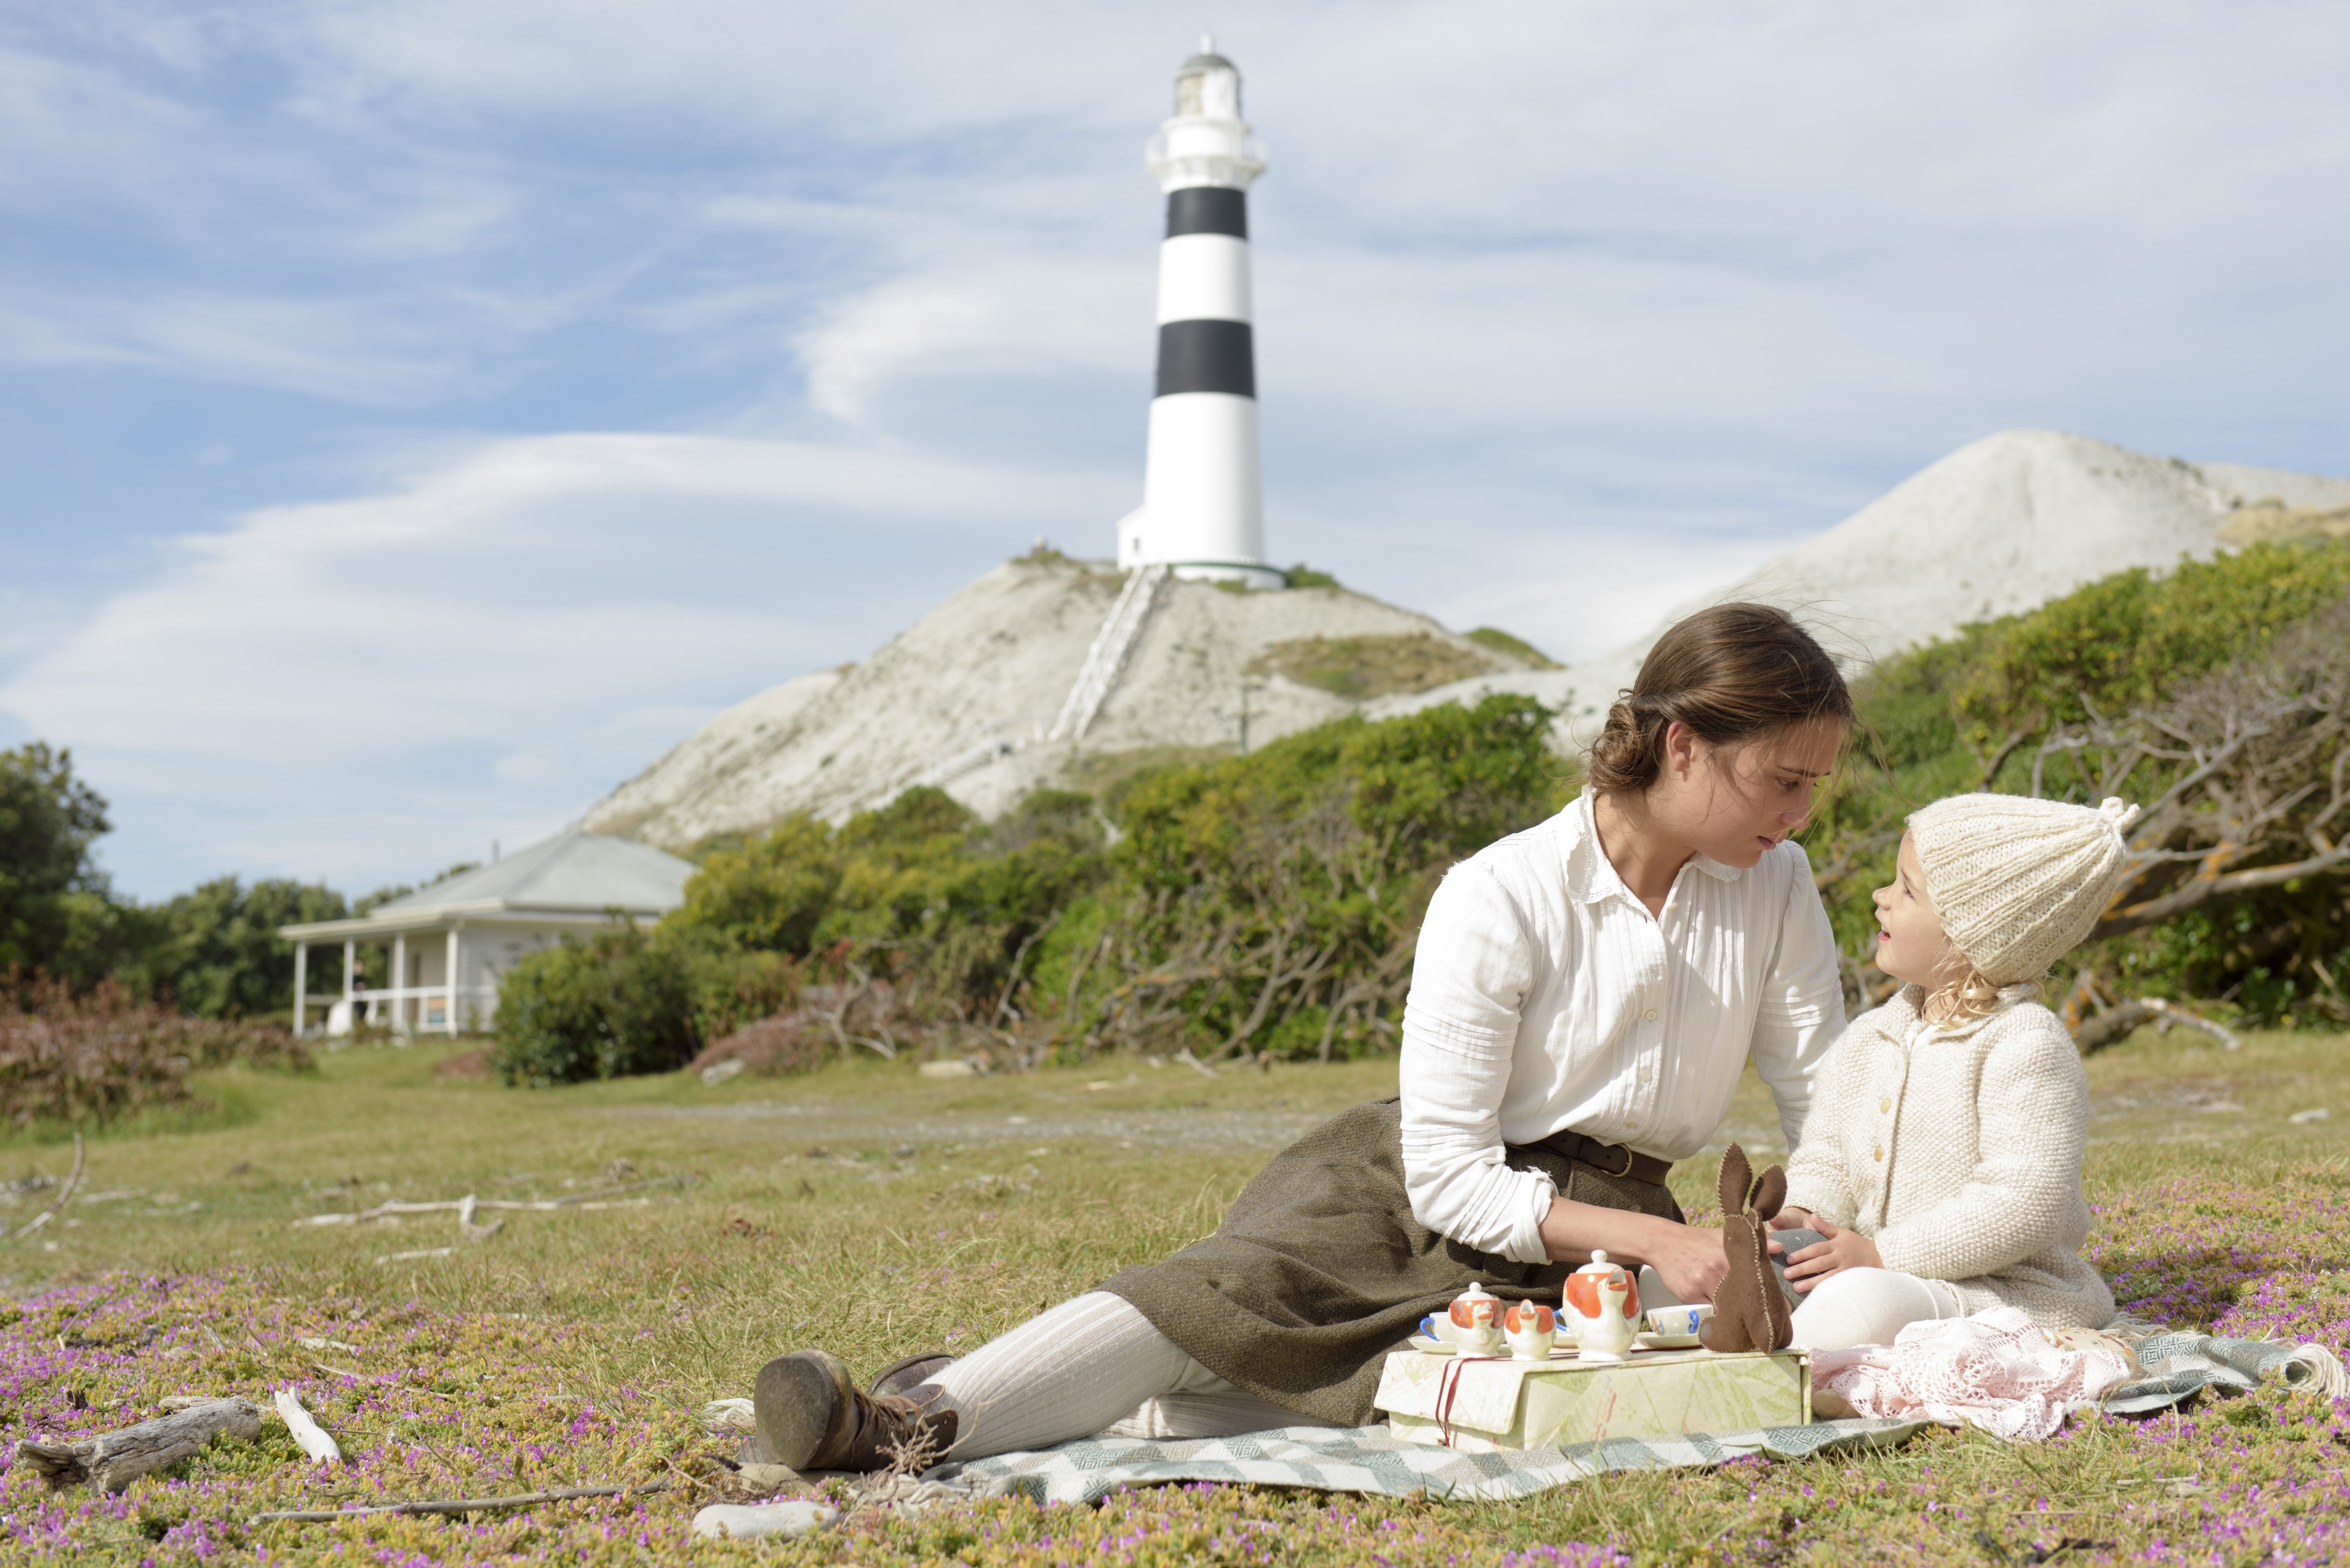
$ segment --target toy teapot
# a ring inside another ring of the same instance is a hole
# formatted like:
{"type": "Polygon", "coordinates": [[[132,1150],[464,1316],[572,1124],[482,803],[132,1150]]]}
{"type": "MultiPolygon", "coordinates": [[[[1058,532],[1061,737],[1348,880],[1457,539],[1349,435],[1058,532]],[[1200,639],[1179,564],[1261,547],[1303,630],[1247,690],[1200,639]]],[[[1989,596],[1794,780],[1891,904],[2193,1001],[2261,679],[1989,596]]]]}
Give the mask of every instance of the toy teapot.
{"type": "Polygon", "coordinates": [[[1503,1338],[1502,1318],[1505,1303],[1483,1290],[1482,1283],[1472,1282],[1470,1288],[1450,1304],[1448,1314],[1452,1331],[1451,1336],[1458,1354],[1468,1355],[1493,1355],[1499,1352],[1503,1338]]]}
{"type": "Polygon", "coordinates": [[[1553,1308],[1536,1302],[1520,1301],[1511,1303],[1503,1313],[1503,1328],[1513,1358],[1544,1361],[1548,1359],[1557,1336],[1557,1319],[1553,1308]]]}
{"type": "Polygon", "coordinates": [[[1640,1308],[1637,1282],[1622,1266],[1609,1262],[1605,1251],[1594,1251],[1591,1262],[1567,1276],[1560,1315],[1577,1345],[1580,1360],[1601,1362],[1624,1360],[1635,1339],[1640,1308]]]}

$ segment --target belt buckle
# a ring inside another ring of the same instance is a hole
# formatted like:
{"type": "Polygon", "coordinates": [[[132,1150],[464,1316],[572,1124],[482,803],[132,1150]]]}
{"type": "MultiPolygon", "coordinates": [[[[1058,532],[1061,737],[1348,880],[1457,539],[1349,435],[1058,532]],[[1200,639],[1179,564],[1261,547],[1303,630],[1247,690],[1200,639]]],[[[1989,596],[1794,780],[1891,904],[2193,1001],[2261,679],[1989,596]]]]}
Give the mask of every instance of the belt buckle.
{"type": "MultiPolygon", "coordinates": [[[[1627,1179],[1630,1177],[1633,1166],[1638,1157],[1627,1146],[1616,1146],[1625,1158],[1622,1169],[1615,1172],[1607,1172],[1595,1161],[1590,1162],[1604,1174],[1610,1175],[1612,1179],[1627,1179]]],[[[1586,1139],[1586,1143],[1596,1145],[1597,1141],[1586,1139]]],[[[1597,1145],[1603,1148],[1608,1146],[1597,1145]]]]}

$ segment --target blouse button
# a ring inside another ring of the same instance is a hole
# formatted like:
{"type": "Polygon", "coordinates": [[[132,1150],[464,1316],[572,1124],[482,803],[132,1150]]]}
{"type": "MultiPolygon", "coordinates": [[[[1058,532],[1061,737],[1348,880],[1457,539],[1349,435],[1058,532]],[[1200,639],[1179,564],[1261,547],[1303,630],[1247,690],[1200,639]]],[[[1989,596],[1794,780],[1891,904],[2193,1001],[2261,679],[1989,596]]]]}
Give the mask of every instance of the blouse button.
{"type": "Polygon", "coordinates": [[[1883,1149],[1881,1144],[1874,1149],[1872,1157],[1874,1160],[1882,1162],[1883,1155],[1883,1149]]]}
{"type": "Polygon", "coordinates": [[[1657,1012],[1653,1008],[1645,1012],[1643,1015],[1645,1021],[1653,1022],[1657,1017],[1657,1012]]]}

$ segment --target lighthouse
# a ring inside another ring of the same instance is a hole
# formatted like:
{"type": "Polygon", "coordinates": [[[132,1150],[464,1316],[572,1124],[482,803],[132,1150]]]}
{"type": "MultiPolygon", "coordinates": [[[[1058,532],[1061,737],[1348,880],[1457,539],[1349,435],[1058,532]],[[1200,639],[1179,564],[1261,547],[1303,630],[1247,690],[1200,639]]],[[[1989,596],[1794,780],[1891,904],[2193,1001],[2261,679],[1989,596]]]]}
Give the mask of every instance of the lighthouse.
{"type": "Polygon", "coordinates": [[[1143,504],[1119,523],[1118,558],[1122,568],[1164,566],[1179,576],[1220,579],[1262,587],[1282,587],[1285,578],[1264,561],[1246,204],[1247,188],[1266,168],[1262,151],[1241,115],[1241,74],[1208,37],[1175,75],[1175,113],[1149,145],[1146,165],[1167,196],[1166,228],[1159,262],[1157,376],[1149,420],[1143,504]]]}

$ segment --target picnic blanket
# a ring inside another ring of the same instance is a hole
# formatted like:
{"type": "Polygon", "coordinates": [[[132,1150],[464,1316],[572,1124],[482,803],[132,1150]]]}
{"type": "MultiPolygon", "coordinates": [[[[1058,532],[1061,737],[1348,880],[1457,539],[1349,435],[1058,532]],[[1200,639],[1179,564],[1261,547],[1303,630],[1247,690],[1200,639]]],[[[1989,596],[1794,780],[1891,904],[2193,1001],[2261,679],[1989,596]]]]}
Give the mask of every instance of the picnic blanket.
{"type": "Polygon", "coordinates": [[[1600,1474],[1621,1470],[1711,1467],[1742,1458],[1799,1459],[1833,1451],[1895,1447],[1922,1428],[1924,1422],[1856,1419],[1719,1434],[1602,1440],[1547,1449],[1492,1453],[1470,1453],[1399,1440],[1383,1426],[1346,1428],[1296,1427],[1211,1439],[1085,1438],[1047,1449],[947,1464],[927,1472],[921,1480],[973,1496],[1025,1496],[1037,1502],[1095,1502],[1118,1490],[1188,1481],[1211,1481],[1392,1495],[1420,1493],[1449,1500],[1496,1500],[1527,1496],[1600,1474]]]}
{"type": "MultiPolygon", "coordinates": [[[[989,1496],[1024,1496],[1040,1502],[1094,1502],[1121,1489],[1205,1481],[1469,1501],[1523,1497],[1606,1473],[1636,1469],[1709,1468],[1752,1456],[1782,1461],[1897,1447],[1933,1422],[1925,1419],[1857,1418],[1734,1432],[1604,1440],[1522,1451],[1471,1453],[1399,1440],[1382,1425],[1350,1428],[1296,1427],[1211,1439],[1081,1438],[1049,1449],[950,1462],[899,1482],[893,1501],[915,1507],[989,1496]]],[[[2338,1355],[2327,1347],[2178,1333],[2154,1334],[2135,1345],[2144,1375],[2107,1390],[2095,1406],[2119,1414],[2143,1416],[2182,1404],[2209,1387],[2234,1395],[2272,1378],[2329,1397],[2350,1397],[2350,1380],[2338,1355]]],[[[704,1421],[716,1431],[743,1433],[753,1429],[749,1399],[725,1399],[704,1407],[704,1421]]]]}
{"type": "Polygon", "coordinates": [[[2143,1376],[2110,1390],[2100,1402],[2103,1408],[2121,1414],[2139,1415],[2170,1407],[2210,1387],[2238,1394],[2274,1377],[2293,1387],[2336,1399],[2350,1397],[2350,1377],[2339,1355],[2327,1345],[2228,1338],[2187,1332],[2153,1334],[2135,1344],[2143,1376]]]}

